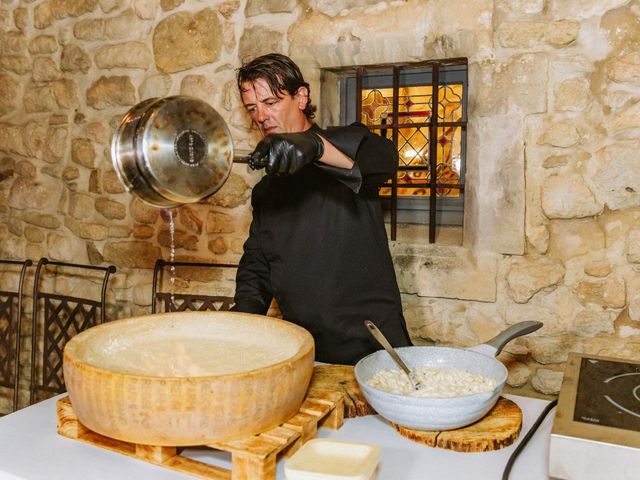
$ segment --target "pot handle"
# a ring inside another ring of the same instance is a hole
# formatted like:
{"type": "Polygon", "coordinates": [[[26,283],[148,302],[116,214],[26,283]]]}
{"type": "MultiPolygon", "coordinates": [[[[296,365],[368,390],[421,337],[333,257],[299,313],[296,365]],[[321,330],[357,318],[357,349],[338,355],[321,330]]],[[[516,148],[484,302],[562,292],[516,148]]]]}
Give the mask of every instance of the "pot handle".
{"type": "Polygon", "coordinates": [[[513,339],[533,332],[537,330],[543,326],[543,323],[538,321],[525,321],[514,324],[490,340],[482,344],[467,349],[472,350],[491,357],[496,356],[500,353],[505,345],[513,339]]]}

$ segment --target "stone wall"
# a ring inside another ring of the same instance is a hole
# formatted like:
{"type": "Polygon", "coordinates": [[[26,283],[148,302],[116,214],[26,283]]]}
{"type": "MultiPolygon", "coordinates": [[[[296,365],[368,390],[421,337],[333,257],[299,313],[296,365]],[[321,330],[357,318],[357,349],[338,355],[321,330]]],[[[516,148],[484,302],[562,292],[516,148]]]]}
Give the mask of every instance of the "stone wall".
{"type": "MultiPolygon", "coordinates": [[[[41,257],[92,264],[114,263],[118,268],[108,293],[110,319],[150,312],[151,268],[156,258],[170,258],[168,213],[149,207],[124,191],[110,163],[109,142],[121,115],[142,99],[173,94],[194,95],[212,104],[229,123],[237,152],[249,151],[258,139],[237,97],[234,70],[244,58],[276,50],[290,54],[301,66],[312,86],[313,100],[322,104],[320,124],[336,123],[336,104],[319,97],[321,68],[458,57],[469,58],[469,114],[464,243],[461,247],[392,243],[409,328],[417,342],[469,345],[484,341],[508,325],[526,319],[544,320],[544,329],[509,344],[504,359],[510,363],[510,384],[548,393],[557,393],[568,351],[637,357],[640,352],[640,171],[635,155],[640,146],[640,2],[636,0],[401,0],[386,2],[370,0],[212,0],[0,0],[0,257],[17,259],[41,257]]],[[[260,176],[238,163],[222,190],[203,203],[175,208],[175,259],[235,263],[239,258],[250,220],[250,189],[260,176]]],[[[182,280],[181,288],[207,288],[182,280]]],[[[222,288],[232,293],[234,283],[228,278],[222,288]]]]}

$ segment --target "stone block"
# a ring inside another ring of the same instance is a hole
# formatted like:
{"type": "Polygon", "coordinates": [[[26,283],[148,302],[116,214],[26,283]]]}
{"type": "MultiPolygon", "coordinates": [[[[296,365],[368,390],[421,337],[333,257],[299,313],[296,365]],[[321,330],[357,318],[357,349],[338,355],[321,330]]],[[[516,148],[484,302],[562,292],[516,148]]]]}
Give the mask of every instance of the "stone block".
{"type": "Polygon", "coordinates": [[[157,239],[159,244],[173,250],[182,248],[187,250],[196,251],[198,250],[198,237],[180,229],[176,229],[172,232],[167,228],[163,228],[158,232],[157,239]]]}
{"type": "Polygon", "coordinates": [[[17,31],[4,31],[0,30],[0,55],[5,54],[23,54],[27,49],[27,38],[24,33],[17,31]]]}
{"type": "Polygon", "coordinates": [[[28,27],[29,23],[29,13],[27,8],[21,7],[15,9],[13,13],[14,13],[14,21],[15,25],[18,30],[23,31],[28,27]]]}
{"type": "MultiPolygon", "coordinates": [[[[247,17],[250,17],[263,14],[286,13],[291,13],[299,3],[295,0],[248,0],[244,12],[247,17]]],[[[318,2],[311,0],[311,6],[314,10],[323,9],[323,14],[337,7],[341,9],[349,8],[349,2],[344,2],[328,1],[318,2]]],[[[374,1],[369,2],[372,4],[378,3],[374,1]]]]}
{"type": "Polygon", "coordinates": [[[532,386],[538,391],[544,394],[551,395],[557,395],[560,391],[561,386],[564,373],[563,371],[557,371],[546,369],[538,369],[532,380],[532,386]]]}
{"type": "Polygon", "coordinates": [[[225,18],[229,18],[239,9],[240,5],[240,0],[229,0],[222,3],[218,6],[218,10],[225,18]]]}
{"type": "Polygon", "coordinates": [[[57,162],[63,158],[67,152],[68,144],[68,128],[66,127],[50,126],[47,133],[47,139],[44,148],[43,159],[48,162],[51,163],[57,162]]]}
{"type": "Polygon", "coordinates": [[[122,203],[106,198],[102,197],[95,200],[95,207],[98,212],[99,213],[106,218],[111,220],[116,219],[122,219],[126,218],[126,207],[122,203]]]}
{"type": "Polygon", "coordinates": [[[132,230],[129,226],[125,225],[113,225],[108,228],[108,238],[127,238],[132,234],[132,230]]]}
{"type": "Polygon", "coordinates": [[[470,88],[470,104],[474,105],[479,115],[484,116],[488,114],[505,113],[514,107],[525,113],[539,113],[547,111],[548,56],[540,53],[528,53],[511,56],[507,62],[501,62],[487,61],[469,68],[470,88]],[[503,92],[510,92],[506,96],[503,92]]]}
{"type": "Polygon", "coordinates": [[[84,193],[75,192],[70,194],[69,201],[68,212],[74,219],[81,220],[89,219],[94,214],[94,204],[92,196],[84,193]]]}
{"type": "Polygon", "coordinates": [[[623,308],[626,304],[626,284],[624,278],[608,278],[600,280],[587,280],[579,282],[574,286],[574,290],[578,298],[585,304],[593,304],[602,306],[608,308],[623,308]]]}
{"type": "Polygon", "coordinates": [[[200,235],[203,230],[203,222],[200,218],[196,210],[188,206],[180,206],[179,224],[185,228],[189,231],[200,235]]]}
{"type": "Polygon", "coordinates": [[[23,103],[24,108],[27,113],[48,112],[57,110],[58,106],[52,84],[42,86],[29,83],[25,88],[23,103]]]}
{"type": "Polygon", "coordinates": [[[235,230],[235,223],[234,218],[230,215],[224,213],[218,212],[208,212],[206,222],[206,233],[233,233],[235,230]]]}
{"type": "Polygon", "coordinates": [[[0,116],[1,116],[14,111],[17,105],[19,88],[19,82],[7,75],[0,75],[0,116]]]}
{"type": "MultiPolygon", "coordinates": [[[[23,75],[31,71],[31,63],[28,57],[23,55],[2,55],[0,58],[0,70],[7,71],[15,73],[19,75],[23,75]]],[[[0,96],[0,102],[2,102],[7,94],[0,96]]],[[[2,81],[0,76],[0,78],[0,84],[7,83],[2,81]]],[[[0,113],[2,108],[0,107],[0,113]]]]}
{"type": "Polygon", "coordinates": [[[251,193],[249,186],[241,176],[231,173],[227,180],[219,190],[205,201],[210,204],[226,208],[234,208],[244,204],[249,200],[251,193]]]}
{"type": "Polygon", "coordinates": [[[589,104],[591,99],[590,84],[588,80],[583,78],[574,78],[565,80],[558,85],[555,91],[554,98],[554,106],[557,111],[583,111],[589,104]]]}
{"type": "Polygon", "coordinates": [[[48,128],[40,122],[34,121],[33,120],[24,125],[23,137],[25,146],[29,156],[32,157],[40,157],[47,138],[48,128]]]}
{"type": "Polygon", "coordinates": [[[55,99],[59,107],[63,109],[71,109],[78,106],[78,102],[77,87],[75,81],[71,79],[61,79],[53,83],[53,91],[55,99]]]}
{"type": "Polygon", "coordinates": [[[513,114],[488,117],[477,117],[474,121],[470,121],[468,139],[470,145],[476,146],[467,153],[467,180],[465,188],[465,202],[473,207],[474,215],[469,215],[470,211],[466,209],[464,221],[465,229],[465,237],[475,249],[507,254],[523,254],[525,243],[525,209],[524,140],[523,136],[524,124],[513,114]],[[503,133],[495,135],[496,130],[503,133]]]}
{"type": "Polygon", "coordinates": [[[221,255],[227,252],[228,248],[225,240],[222,236],[218,236],[208,241],[208,249],[216,255],[221,255]]]}
{"type": "Polygon", "coordinates": [[[95,59],[96,64],[99,68],[106,69],[122,68],[141,69],[146,70],[150,65],[152,61],[151,53],[145,43],[141,42],[134,41],[117,44],[109,45],[104,45],[98,49],[95,59]]]}
{"type": "Polygon", "coordinates": [[[602,227],[595,218],[585,218],[584,219],[566,220],[559,220],[550,222],[549,227],[550,233],[549,250],[549,254],[558,258],[564,261],[593,252],[602,251],[605,247],[605,233],[602,227]]]}
{"type": "Polygon", "coordinates": [[[33,70],[32,77],[35,82],[48,82],[56,80],[61,77],[61,73],[53,60],[47,57],[37,56],[33,62],[33,70]]]}
{"type": "Polygon", "coordinates": [[[70,240],[68,237],[55,233],[49,233],[47,237],[47,249],[49,258],[60,261],[68,261],[66,262],[74,261],[77,257],[74,258],[74,251],[70,240]]]}
{"type": "Polygon", "coordinates": [[[92,64],[92,62],[89,56],[79,45],[73,44],[64,45],[61,55],[60,66],[62,71],[73,73],[78,72],[87,73],[92,64]]]}
{"type": "Polygon", "coordinates": [[[24,222],[32,225],[39,226],[43,228],[54,230],[57,229],[61,226],[61,222],[57,216],[52,215],[48,214],[44,214],[33,212],[25,212],[22,217],[24,222]]]}
{"type": "Polygon", "coordinates": [[[145,224],[134,224],[132,231],[133,238],[142,239],[147,239],[153,237],[155,234],[155,228],[145,224]]]}
{"type": "Polygon", "coordinates": [[[497,11],[503,14],[511,16],[516,16],[535,15],[543,12],[545,5],[545,0],[496,0],[495,3],[497,11]]]}
{"type": "Polygon", "coordinates": [[[99,0],[99,4],[101,9],[104,13],[109,13],[124,6],[129,2],[126,0],[99,0]]]}
{"type": "Polygon", "coordinates": [[[544,131],[537,142],[542,145],[547,144],[556,147],[561,147],[566,148],[577,144],[581,140],[581,136],[575,124],[571,121],[552,121],[548,122],[544,131]]]}
{"type": "Polygon", "coordinates": [[[602,199],[608,208],[615,210],[640,206],[640,164],[637,160],[637,155],[640,150],[640,141],[615,143],[602,148],[598,153],[598,167],[594,179],[597,197],[602,199]],[[624,171],[624,175],[619,174],[624,171]]]}
{"type": "Polygon", "coordinates": [[[202,99],[206,102],[211,102],[217,92],[214,84],[208,80],[206,76],[202,75],[188,75],[183,78],[180,88],[180,94],[183,95],[191,96],[202,99]]]}
{"type": "Polygon", "coordinates": [[[625,251],[627,260],[632,263],[640,263],[640,229],[634,229],[629,232],[628,238],[626,243],[626,247],[625,251]]]}
{"type": "Polygon", "coordinates": [[[113,241],[106,244],[104,248],[103,255],[105,262],[113,264],[118,267],[133,268],[153,268],[157,259],[162,257],[161,249],[152,243],[139,241],[113,241]]]}
{"type": "Polygon", "coordinates": [[[568,175],[552,175],[545,180],[541,191],[542,208],[546,216],[551,219],[562,218],[566,219],[590,217],[602,213],[603,209],[603,204],[596,199],[593,193],[585,183],[581,175],[577,174],[572,174],[568,175]]]}
{"type": "Polygon", "coordinates": [[[17,154],[23,156],[27,156],[28,152],[26,145],[24,143],[21,126],[7,123],[0,123],[0,151],[11,154],[17,154]]]}
{"type": "Polygon", "coordinates": [[[510,296],[518,303],[525,303],[529,301],[533,295],[543,289],[557,285],[564,278],[565,268],[561,263],[545,257],[531,258],[527,257],[523,257],[514,261],[510,266],[507,272],[506,279],[510,296]]]}
{"type": "Polygon", "coordinates": [[[146,20],[152,20],[156,18],[157,12],[159,6],[157,0],[133,0],[133,9],[138,18],[146,20]]]}
{"type": "Polygon", "coordinates": [[[144,79],[139,89],[139,95],[141,99],[153,98],[158,97],[163,97],[168,95],[172,86],[172,80],[170,75],[158,74],[157,75],[153,75],[144,79]]]}
{"type": "Polygon", "coordinates": [[[91,142],[85,138],[74,138],[71,143],[71,157],[73,162],[88,168],[94,168],[95,164],[96,154],[95,150],[91,142]]]}
{"type": "Polygon", "coordinates": [[[153,49],[157,68],[163,73],[173,73],[217,61],[220,55],[221,47],[223,42],[222,27],[216,13],[209,8],[196,13],[182,12],[171,15],[158,23],[153,34],[153,49]]]}
{"type": "Polygon", "coordinates": [[[163,11],[168,11],[172,10],[181,5],[184,3],[184,0],[160,0],[160,5],[163,11]]]}
{"type": "Polygon", "coordinates": [[[160,214],[160,210],[149,205],[145,203],[137,197],[132,197],[132,200],[130,204],[130,213],[132,218],[136,221],[140,223],[147,224],[155,224],[160,214]]]}
{"type": "Polygon", "coordinates": [[[102,110],[109,107],[120,106],[133,106],[136,102],[136,91],[130,77],[126,76],[112,76],[108,77],[102,76],[90,86],[86,93],[87,104],[97,110],[102,110]]]}
{"type": "Polygon", "coordinates": [[[40,210],[50,206],[53,198],[55,202],[59,197],[61,192],[62,186],[57,182],[52,179],[43,179],[37,182],[31,179],[24,177],[17,177],[10,188],[7,203],[11,207],[21,210],[28,209],[36,209],[40,210]]]}
{"type": "Polygon", "coordinates": [[[577,314],[573,321],[572,328],[573,332],[579,337],[586,338],[594,337],[600,334],[606,334],[610,335],[615,333],[614,324],[617,314],[614,312],[599,310],[583,310],[577,314]]]}
{"type": "Polygon", "coordinates": [[[32,226],[27,226],[24,230],[24,236],[27,241],[33,243],[40,243],[44,242],[45,238],[46,238],[44,232],[39,228],[32,226]]]}
{"type": "Polygon", "coordinates": [[[112,170],[107,170],[109,171],[104,172],[102,182],[103,180],[103,188],[106,193],[124,193],[126,190],[124,186],[117,176],[116,172],[112,170]]]}
{"type": "Polygon", "coordinates": [[[249,27],[244,29],[239,42],[239,59],[249,59],[272,52],[279,52],[284,50],[284,36],[281,32],[261,26],[249,27]]]}
{"type": "Polygon", "coordinates": [[[434,297],[492,302],[496,301],[497,281],[497,256],[489,253],[483,253],[476,256],[469,250],[461,247],[442,247],[410,245],[394,243],[390,247],[396,270],[396,274],[401,292],[409,294],[416,294],[422,297],[434,297]]]}

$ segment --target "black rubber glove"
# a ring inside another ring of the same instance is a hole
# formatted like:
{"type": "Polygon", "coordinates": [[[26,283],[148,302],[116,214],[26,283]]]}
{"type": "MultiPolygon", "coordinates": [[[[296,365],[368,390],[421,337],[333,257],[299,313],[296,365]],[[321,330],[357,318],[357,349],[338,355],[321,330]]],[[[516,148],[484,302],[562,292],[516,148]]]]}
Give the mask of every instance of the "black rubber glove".
{"type": "Polygon", "coordinates": [[[310,131],[295,133],[270,134],[259,143],[249,159],[249,164],[254,170],[265,168],[268,175],[291,175],[297,172],[306,165],[320,159],[324,152],[324,146],[321,138],[316,134],[310,131]]]}

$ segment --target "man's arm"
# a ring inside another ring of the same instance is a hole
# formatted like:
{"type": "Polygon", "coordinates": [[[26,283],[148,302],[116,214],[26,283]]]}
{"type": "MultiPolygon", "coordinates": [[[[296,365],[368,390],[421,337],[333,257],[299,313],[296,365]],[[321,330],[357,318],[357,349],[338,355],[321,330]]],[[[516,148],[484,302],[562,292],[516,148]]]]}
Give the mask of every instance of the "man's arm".
{"type": "MultiPolygon", "coordinates": [[[[352,162],[350,166],[341,168],[357,170],[362,179],[362,184],[380,186],[388,179],[395,175],[398,165],[398,152],[393,142],[369,131],[367,127],[360,123],[355,123],[348,126],[324,131],[321,134],[326,143],[330,143],[332,147],[352,162]]],[[[327,161],[324,157],[320,160],[328,165],[338,166],[327,161]]],[[[337,162],[341,160],[331,160],[337,162]]]]}

